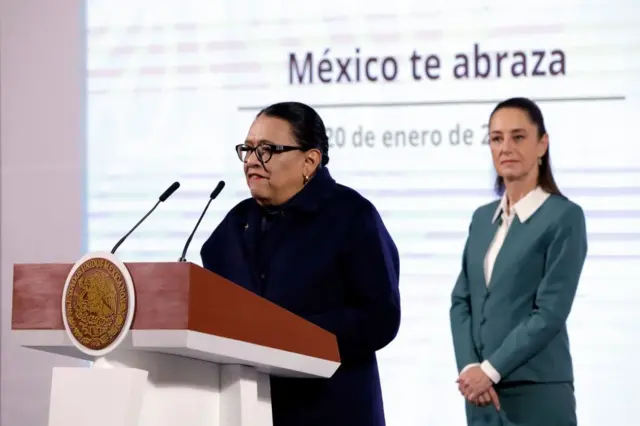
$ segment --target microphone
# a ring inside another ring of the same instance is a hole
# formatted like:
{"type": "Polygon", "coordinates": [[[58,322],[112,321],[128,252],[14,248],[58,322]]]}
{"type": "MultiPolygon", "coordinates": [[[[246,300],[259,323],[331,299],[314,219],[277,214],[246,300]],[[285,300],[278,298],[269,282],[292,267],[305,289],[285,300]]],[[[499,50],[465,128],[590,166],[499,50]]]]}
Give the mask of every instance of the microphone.
{"type": "Polygon", "coordinates": [[[111,250],[111,254],[114,254],[119,247],[137,228],[158,206],[162,202],[166,201],[180,186],[180,183],[176,181],[163,192],[160,196],[158,200],[151,210],[148,211],[136,224],[132,229],[119,240],[111,250]]]}
{"type": "Polygon", "coordinates": [[[210,197],[192,232],[189,236],[183,249],[181,256],[178,260],[178,262],[186,262],[186,254],[188,250],[190,244],[202,220],[212,201],[218,196],[225,186],[225,181],[220,181],[210,195],[210,197]]]}

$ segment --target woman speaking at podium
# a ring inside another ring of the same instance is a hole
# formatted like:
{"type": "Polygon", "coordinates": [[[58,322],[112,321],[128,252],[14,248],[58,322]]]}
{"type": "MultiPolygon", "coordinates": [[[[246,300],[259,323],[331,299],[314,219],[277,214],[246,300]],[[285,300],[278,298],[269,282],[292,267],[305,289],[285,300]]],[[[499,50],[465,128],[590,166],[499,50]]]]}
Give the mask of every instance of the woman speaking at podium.
{"type": "Polygon", "coordinates": [[[480,207],[474,212],[462,258],[462,268],[452,293],[450,316],[456,360],[459,371],[458,386],[466,401],[467,424],[471,426],[552,426],[566,426],[577,425],[572,362],[566,322],[570,312],[587,252],[584,210],[561,194],[552,175],[547,134],[542,114],[534,102],[523,98],[513,98],[498,104],[489,119],[490,145],[494,165],[497,173],[496,190],[501,199],[480,207]]]}
{"type": "Polygon", "coordinates": [[[398,251],[374,206],[354,190],[335,182],[328,170],[328,139],[323,121],[311,107],[300,103],[288,102],[271,105],[258,114],[250,128],[245,142],[236,146],[237,154],[243,165],[247,183],[252,197],[241,202],[231,210],[202,247],[201,254],[204,267],[246,288],[336,335],[342,364],[331,379],[271,378],[271,395],[274,426],[385,426],[381,388],[375,352],[388,344],[395,338],[400,324],[399,271],[398,251]]]}

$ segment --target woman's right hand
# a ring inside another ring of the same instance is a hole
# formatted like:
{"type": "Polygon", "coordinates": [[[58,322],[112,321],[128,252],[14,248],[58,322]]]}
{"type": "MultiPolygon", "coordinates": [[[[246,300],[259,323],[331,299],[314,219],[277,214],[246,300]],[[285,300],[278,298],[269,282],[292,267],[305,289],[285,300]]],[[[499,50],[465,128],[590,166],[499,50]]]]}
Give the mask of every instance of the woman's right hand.
{"type": "Polygon", "coordinates": [[[486,392],[482,394],[474,401],[472,401],[475,405],[483,407],[493,404],[498,412],[500,410],[500,405],[499,400],[497,394],[492,386],[486,392]]]}

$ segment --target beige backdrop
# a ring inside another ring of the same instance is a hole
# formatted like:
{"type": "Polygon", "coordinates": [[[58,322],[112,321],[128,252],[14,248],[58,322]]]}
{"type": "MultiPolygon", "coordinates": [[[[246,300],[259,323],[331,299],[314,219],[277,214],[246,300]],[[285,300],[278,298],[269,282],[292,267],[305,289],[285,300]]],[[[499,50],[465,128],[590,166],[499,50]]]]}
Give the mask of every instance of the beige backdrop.
{"type": "Polygon", "coordinates": [[[70,365],[74,360],[19,348],[13,344],[10,335],[12,264],[16,262],[74,261],[81,255],[83,243],[83,207],[84,93],[85,54],[84,43],[84,0],[0,0],[0,237],[1,305],[0,426],[43,426],[47,424],[51,368],[55,365],[70,365]]]}

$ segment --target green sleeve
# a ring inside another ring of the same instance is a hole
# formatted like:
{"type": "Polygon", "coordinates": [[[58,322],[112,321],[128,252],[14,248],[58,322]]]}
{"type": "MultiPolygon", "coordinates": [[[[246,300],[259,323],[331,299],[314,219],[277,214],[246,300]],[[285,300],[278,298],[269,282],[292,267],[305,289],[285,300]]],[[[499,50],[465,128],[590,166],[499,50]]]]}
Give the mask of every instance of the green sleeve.
{"type": "Polygon", "coordinates": [[[504,378],[540,351],[558,334],[565,324],[571,310],[583,266],[587,253],[587,239],[584,212],[578,205],[572,204],[562,215],[553,232],[552,240],[546,252],[545,274],[539,286],[536,296],[537,310],[533,311],[530,316],[511,331],[500,346],[487,358],[489,362],[504,378]]]}
{"type": "Polygon", "coordinates": [[[471,318],[471,305],[466,263],[467,259],[468,241],[467,237],[462,259],[462,267],[451,295],[450,322],[458,373],[469,364],[481,362],[472,337],[471,318]]]}

